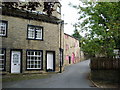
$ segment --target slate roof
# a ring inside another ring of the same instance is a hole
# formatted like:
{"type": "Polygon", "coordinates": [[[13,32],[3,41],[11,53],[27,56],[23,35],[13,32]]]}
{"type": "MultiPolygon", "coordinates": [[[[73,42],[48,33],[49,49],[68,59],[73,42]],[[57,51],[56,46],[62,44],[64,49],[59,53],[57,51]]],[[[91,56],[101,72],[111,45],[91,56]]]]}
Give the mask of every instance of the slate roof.
{"type": "Polygon", "coordinates": [[[14,9],[3,7],[1,9],[2,13],[0,13],[0,14],[9,16],[18,17],[19,17],[32,20],[36,20],[46,22],[55,24],[59,24],[61,21],[62,20],[57,18],[57,17],[45,15],[46,14],[39,14],[27,11],[18,9],[14,9]]]}
{"type": "Polygon", "coordinates": [[[66,35],[79,41],[79,39],[74,37],[73,36],[66,33],[63,34],[66,35]]]}

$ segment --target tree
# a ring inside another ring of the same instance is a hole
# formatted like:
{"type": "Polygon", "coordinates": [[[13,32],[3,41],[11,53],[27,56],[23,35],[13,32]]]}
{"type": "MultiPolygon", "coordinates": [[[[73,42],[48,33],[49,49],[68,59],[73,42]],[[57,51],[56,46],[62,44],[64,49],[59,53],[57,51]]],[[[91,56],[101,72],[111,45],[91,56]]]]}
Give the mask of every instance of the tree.
{"type": "Polygon", "coordinates": [[[74,26],[75,28],[74,33],[72,35],[73,37],[79,40],[81,40],[82,37],[78,31],[77,28],[76,23],[74,26]]]}
{"type": "Polygon", "coordinates": [[[94,54],[96,53],[104,55],[107,57],[111,57],[115,54],[113,54],[113,49],[116,48],[120,48],[120,16],[120,2],[84,2],[84,7],[83,7],[79,5],[79,6],[76,8],[80,10],[79,11],[80,16],[79,20],[85,19],[84,20],[81,24],[81,22],[77,23],[79,24],[77,25],[82,27],[81,31],[85,31],[89,32],[89,33],[86,38],[87,38],[86,43],[84,43],[83,47],[82,47],[85,52],[91,54],[92,51],[92,54],[94,50],[94,54]],[[87,47],[89,47],[90,50],[89,51],[87,47]]]}
{"type": "Polygon", "coordinates": [[[72,35],[73,37],[79,40],[79,46],[81,47],[81,42],[80,41],[82,38],[82,37],[78,31],[77,28],[76,24],[72,26],[76,27],[75,28],[74,33],[72,35]]]}

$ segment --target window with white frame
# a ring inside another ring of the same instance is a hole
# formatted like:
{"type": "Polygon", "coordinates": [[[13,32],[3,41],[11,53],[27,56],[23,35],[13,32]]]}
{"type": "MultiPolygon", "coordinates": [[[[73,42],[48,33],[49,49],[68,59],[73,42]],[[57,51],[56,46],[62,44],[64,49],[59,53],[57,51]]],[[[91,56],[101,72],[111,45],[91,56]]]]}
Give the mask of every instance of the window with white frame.
{"type": "Polygon", "coordinates": [[[42,51],[27,51],[27,69],[42,69],[42,51]]]}
{"type": "Polygon", "coordinates": [[[5,70],[5,49],[0,49],[0,71],[5,70]]]}
{"type": "Polygon", "coordinates": [[[35,39],[42,40],[43,38],[43,27],[38,26],[28,25],[28,39],[35,39]]]}
{"type": "Polygon", "coordinates": [[[0,21],[0,36],[6,36],[7,34],[7,21],[0,21]]]}

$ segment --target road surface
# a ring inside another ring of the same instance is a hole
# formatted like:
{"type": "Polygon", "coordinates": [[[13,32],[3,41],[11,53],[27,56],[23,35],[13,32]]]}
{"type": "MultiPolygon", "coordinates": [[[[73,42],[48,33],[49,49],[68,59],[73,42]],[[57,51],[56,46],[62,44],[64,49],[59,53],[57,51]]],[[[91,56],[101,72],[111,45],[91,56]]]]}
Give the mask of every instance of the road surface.
{"type": "Polygon", "coordinates": [[[91,82],[92,81],[89,81],[88,77],[90,70],[89,66],[90,60],[85,60],[87,61],[78,62],[80,63],[75,64],[65,67],[65,71],[61,73],[55,74],[48,78],[43,79],[39,79],[27,80],[19,81],[15,82],[3,83],[3,88],[96,88],[91,86],[93,86],[91,82]]]}

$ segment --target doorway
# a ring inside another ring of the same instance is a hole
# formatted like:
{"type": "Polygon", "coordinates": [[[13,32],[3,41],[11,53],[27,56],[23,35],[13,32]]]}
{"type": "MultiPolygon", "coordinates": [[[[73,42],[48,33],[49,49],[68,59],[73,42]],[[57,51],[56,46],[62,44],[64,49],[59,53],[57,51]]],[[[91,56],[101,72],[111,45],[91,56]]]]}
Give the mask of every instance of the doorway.
{"type": "Polygon", "coordinates": [[[55,52],[53,51],[46,51],[46,71],[55,71],[55,52]]]}
{"type": "Polygon", "coordinates": [[[21,73],[21,58],[22,60],[21,55],[22,57],[21,52],[20,50],[13,51],[12,49],[11,54],[11,73],[21,73]]]}

